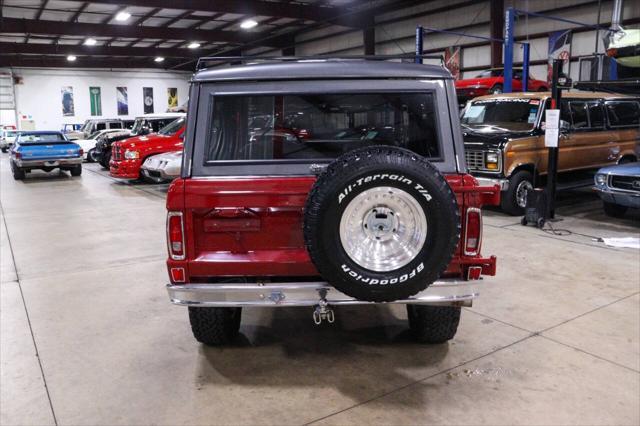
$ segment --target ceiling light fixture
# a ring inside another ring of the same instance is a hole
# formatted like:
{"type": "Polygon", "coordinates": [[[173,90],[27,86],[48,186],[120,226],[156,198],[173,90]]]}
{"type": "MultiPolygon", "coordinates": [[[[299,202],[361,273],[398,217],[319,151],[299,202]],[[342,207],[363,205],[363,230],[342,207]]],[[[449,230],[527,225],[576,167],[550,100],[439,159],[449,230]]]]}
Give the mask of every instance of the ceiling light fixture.
{"type": "Polygon", "coordinates": [[[124,21],[128,20],[131,16],[131,14],[125,11],[120,11],[115,17],[116,20],[119,21],[124,21]]]}
{"type": "Polygon", "coordinates": [[[163,57],[157,57],[153,60],[158,63],[163,62],[165,58],[163,57]]]}
{"type": "Polygon", "coordinates": [[[240,27],[244,29],[250,29],[256,27],[258,24],[258,22],[252,19],[248,19],[241,22],[240,27]]]}
{"type": "Polygon", "coordinates": [[[87,38],[84,43],[84,45],[91,46],[97,45],[95,44],[97,43],[96,39],[92,38],[87,38]]]}
{"type": "Polygon", "coordinates": [[[200,47],[201,46],[200,43],[195,42],[191,42],[188,46],[189,49],[195,49],[200,47]]]}
{"type": "Polygon", "coordinates": [[[67,58],[68,61],[72,62],[76,60],[76,56],[72,55],[68,55],[67,58]]]}

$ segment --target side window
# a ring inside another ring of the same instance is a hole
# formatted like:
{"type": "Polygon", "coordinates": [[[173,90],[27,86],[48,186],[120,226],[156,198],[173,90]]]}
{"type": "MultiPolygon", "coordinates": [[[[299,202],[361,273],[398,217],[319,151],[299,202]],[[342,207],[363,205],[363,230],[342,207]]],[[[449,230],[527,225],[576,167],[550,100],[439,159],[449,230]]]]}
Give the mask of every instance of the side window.
{"type": "Polygon", "coordinates": [[[604,126],[604,116],[603,109],[601,104],[597,102],[588,102],[588,111],[590,123],[590,127],[593,129],[602,129],[604,126]]]}
{"type": "Polygon", "coordinates": [[[587,110],[587,106],[586,102],[573,102],[572,100],[569,104],[572,120],[572,129],[584,129],[589,128],[588,115],[587,110]]]}
{"type": "Polygon", "coordinates": [[[523,70],[519,69],[514,69],[513,72],[513,76],[516,80],[517,79],[521,80],[523,76],[523,70]]]}
{"type": "Polygon", "coordinates": [[[95,129],[96,131],[105,130],[106,128],[106,123],[104,122],[100,122],[96,124],[96,128],[95,129]]]}
{"type": "Polygon", "coordinates": [[[609,101],[605,103],[605,107],[610,127],[614,128],[625,127],[638,127],[640,124],[640,102],[636,101],[609,101]]]}
{"type": "Polygon", "coordinates": [[[113,122],[109,123],[109,128],[112,129],[118,129],[122,128],[122,123],[120,122],[113,122]]]}

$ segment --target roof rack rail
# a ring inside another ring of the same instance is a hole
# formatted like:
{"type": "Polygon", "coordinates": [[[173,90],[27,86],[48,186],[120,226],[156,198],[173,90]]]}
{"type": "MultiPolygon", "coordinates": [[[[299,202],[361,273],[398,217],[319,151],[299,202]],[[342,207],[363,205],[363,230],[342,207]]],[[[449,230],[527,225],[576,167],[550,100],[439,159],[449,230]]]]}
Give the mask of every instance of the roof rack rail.
{"type": "Polygon", "coordinates": [[[352,60],[368,60],[377,61],[397,60],[414,62],[418,58],[422,59],[439,60],[441,66],[444,66],[444,55],[425,55],[403,54],[401,55],[350,55],[352,56],[328,55],[298,56],[222,56],[202,57],[197,60],[196,71],[206,68],[212,64],[235,63],[246,63],[268,61],[294,62],[299,61],[329,61],[352,60]]]}

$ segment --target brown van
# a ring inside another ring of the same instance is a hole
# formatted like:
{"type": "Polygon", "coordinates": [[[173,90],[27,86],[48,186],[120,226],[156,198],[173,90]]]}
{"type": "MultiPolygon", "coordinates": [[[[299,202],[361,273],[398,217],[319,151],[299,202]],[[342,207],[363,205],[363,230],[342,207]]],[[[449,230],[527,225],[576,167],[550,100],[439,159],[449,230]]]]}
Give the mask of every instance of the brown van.
{"type": "MultiPolygon", "coordinates": [[[[461,113],[461,122],[464,134],[465,156],[469,171],[483,184],[499,184],[502,190],[502,209],[512,215],[522,214],[526,201],[526,191],[534,186],[534,179],[547,174],[548,149],[544,145],[545,111],[551,104],[551,96],[548,92],[502,94],[478,97],[469,102],[461,113]]],[[[636,161],[640,156],[640,97],[604,93],[571,91],[564,94],[560,105],[561,113],[558,165],[558,172],[594,169],[613,164],[636,161]]]]}

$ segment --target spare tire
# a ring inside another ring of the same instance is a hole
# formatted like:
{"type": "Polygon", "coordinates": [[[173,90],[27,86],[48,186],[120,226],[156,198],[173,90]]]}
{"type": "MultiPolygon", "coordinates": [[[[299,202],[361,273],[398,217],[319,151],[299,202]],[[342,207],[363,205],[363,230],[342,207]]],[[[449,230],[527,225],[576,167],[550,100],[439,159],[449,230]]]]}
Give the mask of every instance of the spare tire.
{"type": "Polygon", "coordinates": [[[424,158],[410,151],[395,147],[375,146],[351,151],[338,158],[319,176],[310,193],[305,206],[304,227],[305,244],[311,259],[323,278],[340,291],[359,300],[378,302],[386,302],[405,299],[425,289],[439,277],[449,264],[460,238],[460,218],[456,197],[446,181],[436,168],[424,158]]]}

